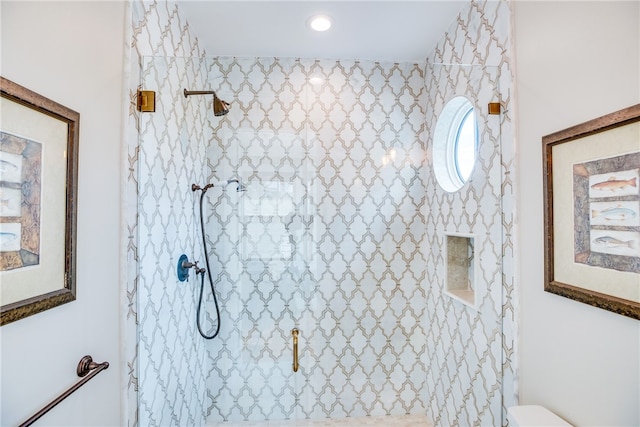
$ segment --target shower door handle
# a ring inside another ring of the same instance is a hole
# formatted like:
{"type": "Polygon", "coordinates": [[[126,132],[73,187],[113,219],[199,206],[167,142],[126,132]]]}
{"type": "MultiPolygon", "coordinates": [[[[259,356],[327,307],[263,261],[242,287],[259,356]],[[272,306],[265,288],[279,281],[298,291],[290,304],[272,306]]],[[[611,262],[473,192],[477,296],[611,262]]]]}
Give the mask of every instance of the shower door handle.
{"type": "Polygon", "coordinates": [[[298,357],[298,339],[299,331],[297,328],[293,328],[291,332],[293,340],[293,372],[297,372],[299,368],[298,357]]]}

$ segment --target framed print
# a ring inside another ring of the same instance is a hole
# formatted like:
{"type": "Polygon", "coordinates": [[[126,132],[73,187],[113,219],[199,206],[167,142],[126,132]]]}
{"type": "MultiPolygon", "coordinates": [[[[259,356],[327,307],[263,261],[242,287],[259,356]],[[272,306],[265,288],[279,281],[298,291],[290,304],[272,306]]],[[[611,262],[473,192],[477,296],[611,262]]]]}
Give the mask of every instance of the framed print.
{"type": "Polygon", "coordinates": [[[0,302],[0,326],[74,300],[76,293],[75,270],[77,173],[79,114],[7,79],[0,77],[0,302]]]}
{"type": "Polygon", "coordinates": [[[553,293],[640,320],[640,104],[639,104],[543,137],[545,256],[545,291],[553,293]]]}

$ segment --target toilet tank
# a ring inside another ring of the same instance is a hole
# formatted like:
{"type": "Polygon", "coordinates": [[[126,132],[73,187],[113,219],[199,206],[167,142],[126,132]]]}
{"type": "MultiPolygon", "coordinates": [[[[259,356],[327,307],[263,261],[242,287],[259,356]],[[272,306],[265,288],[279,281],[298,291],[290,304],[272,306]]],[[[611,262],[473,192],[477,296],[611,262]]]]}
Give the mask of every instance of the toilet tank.
{"type": "Polygon", "coordinates": [[[508,407],[508,413],[509,425],[520,427],[574,427],[557,415],[542,406],[536,405],[523,405],[521,406],[508,407]]]}

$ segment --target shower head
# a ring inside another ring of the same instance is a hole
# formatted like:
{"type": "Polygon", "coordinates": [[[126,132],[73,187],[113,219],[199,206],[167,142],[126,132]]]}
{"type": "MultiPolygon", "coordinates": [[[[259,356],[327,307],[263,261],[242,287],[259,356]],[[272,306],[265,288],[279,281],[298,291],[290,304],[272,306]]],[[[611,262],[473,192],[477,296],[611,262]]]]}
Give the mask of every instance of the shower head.
{"type": "Polygon", "coordinates": [[[213,106],[214,116],[218,116],[217,117],[225,115],[229,112],[229,106],[230,104],[225,101],[224,101],[217,97],[217,96],[214,92],[213,106]]]}
{"type": "Polygon", "coordinates": [[[237,184],[236,192],[243,192],[247,189],[246,188],[239,180],[235,179],[231,179],[225,182],[225,181],[222,182],[228,184],[235,183],[237,184]]]}
{"type": "Polygon", "coordinates": [[[206,95],[213,94],[213,105],[214,116],[218,116],[217,117],[225,115],[229,112],[229,103],[217,97],[216,91],[189,91],[185,88],[183,91],[185,97],[192,95],[206,95]]]}

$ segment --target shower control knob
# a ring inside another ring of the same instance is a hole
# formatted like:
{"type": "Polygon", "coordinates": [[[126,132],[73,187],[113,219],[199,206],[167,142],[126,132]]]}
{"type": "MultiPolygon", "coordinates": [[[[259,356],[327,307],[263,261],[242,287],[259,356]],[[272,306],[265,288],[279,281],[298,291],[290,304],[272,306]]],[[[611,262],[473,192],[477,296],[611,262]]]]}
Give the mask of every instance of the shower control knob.
{"type": "Polygon", "coordinates": [[[195,267],[197,270],[198,268],[198,261],[190,262],[188,260],[184,260],[182,263],[182,268],[187,269],[195,267]]]}
{"type": "Polygon", "coordinates": [[[199,270],[197,261],[193,262],[189,262],[188,257],[184,254],[180,256],[177,265],[177,272],[178,280],[182,282],[188,280],[189,270],[191,268],[196,268],[196,274],[198,274],[199,270]]]}

